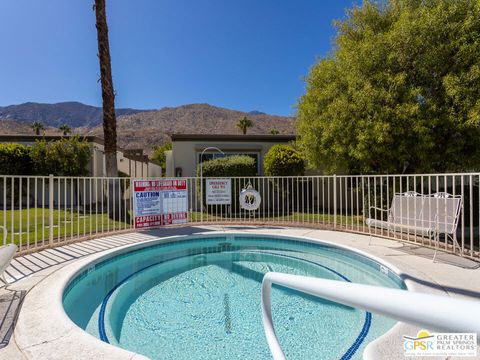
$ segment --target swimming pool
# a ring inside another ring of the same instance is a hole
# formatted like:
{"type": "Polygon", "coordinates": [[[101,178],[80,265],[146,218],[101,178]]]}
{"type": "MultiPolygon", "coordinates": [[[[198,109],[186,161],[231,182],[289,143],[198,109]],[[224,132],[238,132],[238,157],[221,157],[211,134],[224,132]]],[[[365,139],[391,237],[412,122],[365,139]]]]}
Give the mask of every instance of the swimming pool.
{"type": "MultiPolygon", "coordinates": [[[[267,359],[271,357],[263,331],[261,312],[261,281],[266,272],[273,271],[396,288],[406,288],[400,278],[385,266],[372,259],[350,250],[325,243],[314,242],[304,239],[271,235],[223,234],[182,237],[135,247],[128,251],[102,259],[82,270],[72,279],[64,290],[63,301],[65,311],[75,324],[103,341],[155,359],[267,359]]],[[[274,286],[272,293],[272,312],[278,337],[288,359],[360,359],[366,344],[383,334],[395,324],[394,320],[337,304],[280,287],[274,286]]]]}

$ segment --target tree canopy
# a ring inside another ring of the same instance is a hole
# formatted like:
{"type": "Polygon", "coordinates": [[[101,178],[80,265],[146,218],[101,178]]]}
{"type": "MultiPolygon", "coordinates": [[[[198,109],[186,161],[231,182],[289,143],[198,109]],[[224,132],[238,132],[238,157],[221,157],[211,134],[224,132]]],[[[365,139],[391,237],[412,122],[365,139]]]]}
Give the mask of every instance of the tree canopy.
{"type": "Polygon", "coordinates": [[[77,136],[67,138],[63,138],[59,140],[49,142],[43,139],[34,143],[31,148],[31,156],[33,164],[33,170],[36,175],[47,175],[52,174],[58,176],[84,176],[88,175],[88,165],[91,155],[91,149],[88,141],[77,136]]]}
{"type": "Polygon", "coordinates": [[[43,130],[45,130],[45,128],[43,124],[40,122],[36,121],[32,123],[31,127],[35,133],[36,135],[40,135],[40,132],[43,130]]]}
{"type": "Polygon", "coordinates": [[[72,130],[70,126],[66,124],[61,124],[63,125],[59,126],[59,129],[63,134],[65,136],[72,132],[72,130]]]}
{"type": "Polygon", "coordinates": [[[150,157],[150,161],[162,167],[162,173],[166,173],[166,160],[165,151],[172,150],[172,142],[168,142],[160,146],[156,146],[153,151],[153,152],[150,157]]]}
{"type": "Polygon", "coordinates": [[[284,144],[278,144],[272,146],[266,154],[264,158],[264,165],[265,175],[270,176],[297,176],[305,174],[305,167],[304,160],[301,153],[292,146],[284,144]]]}
{"type": "Polygon", "coordinates": [[[236,126],[241,130],[244,135],[248,132],[247,131],[248,128],[253,126],[253,121],[245,116],[237,122],[236,126]]]}
{"type": "Polygon", "coordinates": [[[310,164],[331,173],[342,170],[351,173],[392,173],[475,170],[480,168],[480,4],[478,0],[400,0],[380,1],[366,0],[361,7],[354,7],[348,11],[345,19],[336,23],[337,31],[333,52],[313,66],[306,80],[308,88],[298,103],[298,132],[301,146],[310,164]]]}

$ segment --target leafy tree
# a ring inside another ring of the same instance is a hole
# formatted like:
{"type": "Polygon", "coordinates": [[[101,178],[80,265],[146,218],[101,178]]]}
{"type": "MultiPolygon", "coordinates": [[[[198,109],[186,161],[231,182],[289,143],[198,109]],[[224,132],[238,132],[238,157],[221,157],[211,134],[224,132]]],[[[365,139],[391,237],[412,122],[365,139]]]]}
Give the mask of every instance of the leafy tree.
{"type": "MultiPolygon", "coordinates": [[[[25,145],[10,143],[0,144],[0,175],[32,175],[32,163],[30,147],[25,145]]],[[[27,194],[27,180],[13,177],[0,177],[0,187],[5,193],[3,194],[5,201],[4,206],[10,207],[20,202],[20,193],[27,194]],[[14,190],[12,193],[12,186],[14,190]]]]}
{"type": "Polygon", "coordinates": [[[245,116],[241,119],[240,119],[236,125],[242,132],[245,135],[247,133],[247,129],[253,126],[253,124],[252,120],[251,120],[245,116]]]}
{"type": "Polygon", "coordinates": [[[304,175],[305,171],[305,164],[301,153],[290,145],[273,145],[266,154],[264,160],[264,171],[267,176],[297,176],[304,175]]]}
{"type": "Polygon", "coordinates": [[[62,124],[59,128],[60,132],[61,130],[64,136],[65,136],[69,134],[72,130],[70,126],[66,124],[62,124]]]}
{"type": "Polygon", "coordinates": [[[271,135],[278,135],[279,133],[279,131],[278,130],[274,128],[275,129],[271,129],[270,132],[271,135]]]}
{"type": "Polygon", "coordinates": [[[349,9],[345,20],[336,23],[337,33],[333,53],[315,64],[307,78],[307,91],[298,104],[298,132],[301,145],[309,163],[316,167],[324,167],[328,173],[343,170],[353,173],[377,173],[434,172],[472,170],[480,168],[480,26],[480,2],[473,0],[402,0],[380,1],[366,0],[362,6],[349,9]]]}
{"type": "Polygon", "coordinates": [[[36,141],[31,148],[31,155],[34,173],[38,175],[47,175],[52,174],[58,176],[84,176],[88,175],[88,165],[91,155],[91,149],[87,139],[81,139],[78,135],[70,138],[62,138],[61,140],[48,142],[45,140],[36,141]]]}
{"type": "Polygon", "coordinates": [[[32,163],[30,151],[30,147],[25,145],[18,144],[12,143],[6,143],[4,144],[0,144],[0,175],[32,175],[32,163]]]}
{"type": "Polygon", "coordinates": [[[172,148],[172,144],[173,143],[169,142],[159,146],[155,147],[153,152],[149,160],[158,165],[162,167],[162,173],[165,173],[166,169],[166,160],[165,151],[171,150],[172,148]]]}
{"type": "Polygon", "coordinates": [[[32,123],[31,127],[34,131],[36,135],[40,135],[40,132],[45,129],[44,125],[40,122],[35,121],[37,122],[32,123]]]}

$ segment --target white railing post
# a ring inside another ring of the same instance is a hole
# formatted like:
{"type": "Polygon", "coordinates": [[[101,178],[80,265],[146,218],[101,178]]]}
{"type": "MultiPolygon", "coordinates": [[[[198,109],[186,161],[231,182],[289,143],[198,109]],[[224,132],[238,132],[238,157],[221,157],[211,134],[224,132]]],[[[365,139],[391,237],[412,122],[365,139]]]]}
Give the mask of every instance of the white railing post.
{"type": "Polygon", "coordinates": [[[53,244],[53,232],[54,230],[53,225],[53,221],[54,201],[54,178],[52,174],[50,174],[49,177],[49,245],[53,244]]]}
{"type": "Polygon", "coordinates": [[[337,178],[335,173],[333,176],[333,209],[334,229],[336,229],[337,225],[337,178]]]}
{"type": "Polygon", "coordinates": [[[267,272],[263,278],[261,299],[262,317],[266,338],[274,360],[285,360],[285,356],[278,341],[273,324],[271,309],[271,286],[275,284],[347,306],[382,315],[404,322],[426,328],[432,331],[447,332],[459,332],[476,333],[479,340],[480,336],[480,302],[436,295],[348,282],[274,272],[267,272]],[[415,306],[408,306],[408,304],[415,304],[415,306]]]}

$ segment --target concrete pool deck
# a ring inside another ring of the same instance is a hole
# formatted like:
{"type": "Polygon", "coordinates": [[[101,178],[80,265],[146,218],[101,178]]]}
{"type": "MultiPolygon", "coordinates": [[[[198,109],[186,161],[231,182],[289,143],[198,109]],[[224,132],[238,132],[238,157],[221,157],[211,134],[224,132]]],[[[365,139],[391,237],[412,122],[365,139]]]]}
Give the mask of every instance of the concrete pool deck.
{"type": "MultiPolygon", "coordinates": [[[[84,332],[66,319],[61,306],[53,306],[52,302],[61,303],[61,299],[52,295],[60,292],[75,270],[87,264],[94,259],[132,244],[150,241],[163,237],[179,235],[186,235],[211,232],[260,233],[305,237],[351,247],[368,253],[389,263],[398,269],[410,290],[432,293],[454,297],[480,300],[480,264],[454,255],[439,252],[436,263],[432,262],[433,250],[397,241],[374,237],[370,246],[368,236],[342,232],[301,228],[249,226],[217,226],[176,227],[111,236],[75,243],[41,251],[16,258],[7,270],[7,278],[11,283],[0,290],[0,310],[2,317],[0,332],[3,338],[0,359],[145,359],[145,357],[106,344],[84,332]],[[10,324],[16,324],[12,335],[10,324]],[[15,309],[21,307],[17,318],[15,309]]],[[[369,345],[364,352],[365,359],[404,359],[403,350],[403,335],[416,335],[419,328],[407,324],[399,323],[386,334],[369,345]]]]}

